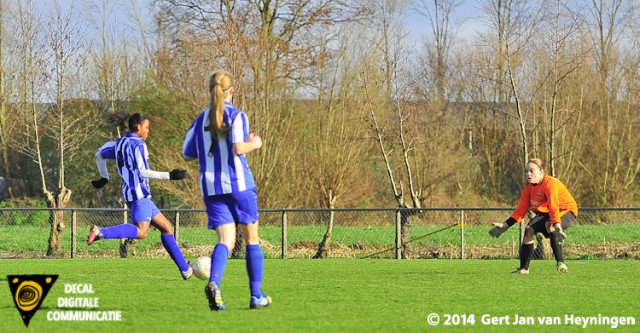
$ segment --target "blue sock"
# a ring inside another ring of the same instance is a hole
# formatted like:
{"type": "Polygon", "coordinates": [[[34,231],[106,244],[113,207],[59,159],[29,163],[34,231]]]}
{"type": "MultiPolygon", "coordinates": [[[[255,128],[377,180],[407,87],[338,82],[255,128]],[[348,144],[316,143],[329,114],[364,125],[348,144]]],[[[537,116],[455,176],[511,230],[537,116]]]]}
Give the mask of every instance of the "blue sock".
{"type": "Polygon", "coordinates": [[[229,249],[226,245],[222,243],[218,243],[214,248],[211,255],[211,272],[209,280],[211,282],[215,282],[219,288],[225,270],[229,253],[229,249]]]}
{"type": "Polygon", "coordinates": [[[103,239],[110,239],[127,238],[136,239],[138,236],[138,228],[133,224],[122,224],[106,228],[100,228],[101,233],[103,239]]]}
{"type": "Polygon", "coordinates": [[[162,244],[169,254],[171,258],[181,271],[186,271],[189,269],[189,265],[185,259],[175,239],[174,235],[170,234],[162,234],[161,237],[162,244]]]}
{"type": "Polygon", "coordinates": [[[264,262],[264,257],[263,253],[259,244],[246,245],[246,265],[247,273],[249,278],[250,286],[251,296],[260,297],[263,295],[261,288],[263,278],[264,262]]]}

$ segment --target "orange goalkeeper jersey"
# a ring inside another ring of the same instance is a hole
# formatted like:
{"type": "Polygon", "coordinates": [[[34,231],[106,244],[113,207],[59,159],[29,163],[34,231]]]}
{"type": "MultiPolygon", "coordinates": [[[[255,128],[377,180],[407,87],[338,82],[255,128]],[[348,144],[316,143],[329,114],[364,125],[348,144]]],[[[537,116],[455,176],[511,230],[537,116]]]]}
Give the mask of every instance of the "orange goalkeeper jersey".
{"type": "Polygon", "coordinates": [[[548,213],[553,224],[561,222],[561,217],[568,212],[572,212],[577,218],[578,214],[578,208],[577,203],[564,184],[559,180],[546,174],[542,180],[538,185],[527,184],[521,195],[518,205],[511,216],[518,222],[522,221],[530,208],[535,213],[548,213]]]}

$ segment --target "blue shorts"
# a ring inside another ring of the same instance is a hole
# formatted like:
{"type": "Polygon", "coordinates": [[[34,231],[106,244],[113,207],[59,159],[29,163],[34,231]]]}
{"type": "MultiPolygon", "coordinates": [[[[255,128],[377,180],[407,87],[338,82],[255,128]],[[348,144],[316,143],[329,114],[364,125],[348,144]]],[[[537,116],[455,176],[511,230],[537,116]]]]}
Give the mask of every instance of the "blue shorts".
{"type": "Polygon", "coordinates": [[[244,191],[205,197],[204,201],[208,217],[208,228],[213,229],[222,225],[235,222],[248,225],[258,221],[259,217],[258,211],[257,192],[255,188],[244,191]]]}
{"type": "Polygon", "coordinates": [[[139,199],[132,202],[127,202],[128,207],[129,205],[131,218],[133,222],[145,222],[150,223],[153,218],[161,212],[150,198],[142,198],[144,199],[139,199]]]}

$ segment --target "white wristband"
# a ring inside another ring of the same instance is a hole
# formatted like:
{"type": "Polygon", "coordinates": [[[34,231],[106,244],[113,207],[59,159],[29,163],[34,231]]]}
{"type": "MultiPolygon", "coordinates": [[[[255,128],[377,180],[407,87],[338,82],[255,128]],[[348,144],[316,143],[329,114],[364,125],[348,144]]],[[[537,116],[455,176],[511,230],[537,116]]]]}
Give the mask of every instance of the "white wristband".
{"type": "Polygon", "coordinates": [[[155,171],[147,169],[139,170],[142,177],[146,178],[161,179],[166,180],[170,179],[170,175],[169,172],[163,172],[155,171]]]}

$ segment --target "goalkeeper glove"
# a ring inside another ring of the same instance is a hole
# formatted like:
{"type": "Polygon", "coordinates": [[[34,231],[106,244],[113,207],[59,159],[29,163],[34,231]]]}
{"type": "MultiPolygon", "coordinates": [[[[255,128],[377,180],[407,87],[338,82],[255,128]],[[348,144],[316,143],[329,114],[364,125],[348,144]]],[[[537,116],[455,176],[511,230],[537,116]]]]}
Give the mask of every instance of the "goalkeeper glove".
{"type": "Polygon", "coordinates": [[[187,171],[182,169],[175,169],[169,172],[170,178],[170,180],[182,180],[186,178],[187,171]]]}
{"type": "Polygon", "coordinates": [[[108,183],[109,180],[106,178],[102,178],[98,180],[95,180],[91,181],[92,184],[94,188],[98,189],[101,188],[108,183]]]}
{"type": "Polygon", "coordinates": [[[497,238],[503,233],[507,231],[516,221],[511,217],[502,223],[493,223],[493,228],[489,229],[489,234],[493,237],[497,238]]]}
{"type": "Polygon", "coordinates": [[[561,244],[568,238],[563,230],[561,223],[557,223],[555,224],[550,224],[549,230],[547,230],[551,233],[558,232],[556,233],[560,236],[559,243],[561,244]],[[553,230],[550,229],[554,228],[553,229],[553,230]]]}

